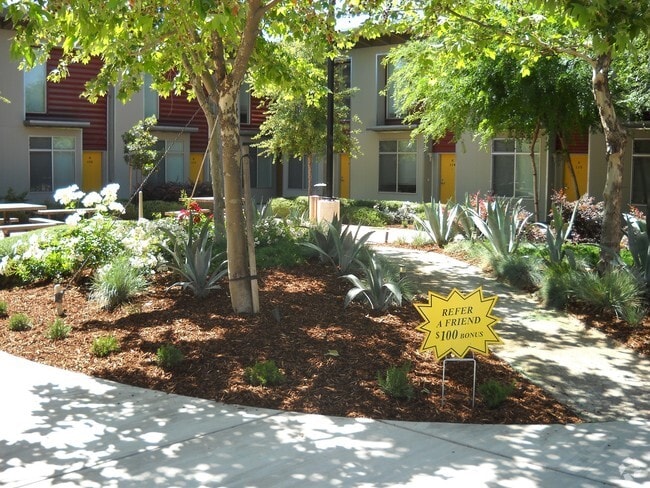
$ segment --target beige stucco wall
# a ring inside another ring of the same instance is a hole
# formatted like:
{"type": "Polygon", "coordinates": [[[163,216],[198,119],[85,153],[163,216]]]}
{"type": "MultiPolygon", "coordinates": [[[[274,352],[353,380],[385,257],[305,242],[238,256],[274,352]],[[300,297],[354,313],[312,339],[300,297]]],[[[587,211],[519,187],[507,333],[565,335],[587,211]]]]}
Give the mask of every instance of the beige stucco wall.
{"type": "Polygon", "coordinates": [[[380,101],[378,95],[379,89],[377,77],[377,57],[388,52],[387,46],[354,49],[350,54],[351,62],[351,86],[358,89],[351,98],[351,112],[359,117],[360,123],[353,124],[353,129],[358,130],[357,136],[362,154],[350,161],[350,197],[356,199],[371,199],[417,201],[422,201],[430,172],[428,165],[429,158],[422,138],[417,138],[417,193],[378,192],[379,170],[379,141],[406,139],[410,138],[410,131],[396,128],[379,127],[377,121],[378,105],[380,101]]]}
{"type": "Polygon", "coordinates": [[[29,190],[29,180],[27,160],[28,142],[28,134],[23,124],[24,114],[23,73],[18,70],[18,63],[10,57],[10,50],[12,31],[0,29],[0,93],[11,102],[9,103],[0,102],[0,157],[0,200],[10,188],[19,193],[29,190]]]}

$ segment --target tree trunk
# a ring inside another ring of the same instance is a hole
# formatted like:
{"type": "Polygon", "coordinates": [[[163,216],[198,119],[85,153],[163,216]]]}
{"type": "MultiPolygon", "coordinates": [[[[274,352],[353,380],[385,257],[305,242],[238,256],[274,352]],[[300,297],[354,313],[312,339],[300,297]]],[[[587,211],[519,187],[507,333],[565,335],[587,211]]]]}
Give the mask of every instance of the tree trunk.
{"type": "Polygon", "coordinates": [[[215,235],[217,239],[221,239],[225,230],[224,188],[223,181],[222,154],[219,133],[219,129],[217,126],[219,122],[218,118],[207,117],[208,125],[208,129],[210,136],[208,142],[209,149],[210,167],[211,182],[213,193],[213,215],[215,226],[215,235]]]}
{"type": "Polygon", "coordinates": [[[612,101],[608,80],[609,70],[611,62],[611,54],[600,55],[593,66],[592,81],[592,88],[604,132],[606,144],[606,158],[607,170],[605,187],[603,192],[604,206],[603,226],[601,240],[600,266],[601,270],[608,266],[612,259],[611,252],[618,253],[622,236],[622,193],[623,163],[622,158],[627,140],[627,135],[616,114],[612,101]]]}
{"type": "Polygon", "coordinates": [[[240,147],[240,140],[238,127],[237,106],[238,85],[226,87],[219,91],[219,106],[224,190],[228,267],[229,287],[233,309],[235,313],[253,313],[253,306],[247,252],[247,234],[245,224],[242,193],[240,147]]]}

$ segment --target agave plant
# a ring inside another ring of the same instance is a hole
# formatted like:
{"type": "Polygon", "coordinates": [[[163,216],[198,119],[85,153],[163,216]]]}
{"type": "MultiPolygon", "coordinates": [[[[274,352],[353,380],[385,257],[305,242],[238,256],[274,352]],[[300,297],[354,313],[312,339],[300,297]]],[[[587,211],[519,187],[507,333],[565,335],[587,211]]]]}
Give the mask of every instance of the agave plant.
{"type": "Polygon", "coordinates": [[[353,235],[348,224],[343,230],[339,219],[336,216],[331,223],[327,223],[326,231],[317,226],[310,229],[310,236],[314,242],[303,242],[299,244],[316,251],[319,255],[322,262],[329,262],[338,268],[340,273],[345,273],[351,270],[353,266],[359,262],[358,258],[366,243],[372,234],[370,231],[359,238],[360,226],[353,235]]]}
{"type": "Polygon", "coordinates": [[[354,286],[346,295],[343,306],[347,307],[354,299],[361,299],[368,303],[374,311],[383,311],[392,305],[401,306],[403,300],[409,293],[409,284],[406,279],[398,277],[394,271],[388,267],[386,267],[380,257],[373,253],[368,253],[367,262],[360,262],[361,271],[365,278],[362,279],[352,273],[341,277],[348,280],[354,286]]]}
{"type": "Polygon", "coordinates": [[[546,242],[549,255],[549,265],[558,265],[563,262],[565,256],[569,259],[569,263],[574,265],[575,261],[571,253],[567,253],[564,247],[571,233],[578,206],[575,206],[569,222],[565,222],[562,215],[562,208],[555,203],[552,207],[552,218],[550,224],[537,223],[541,228],[545,229],[546,242]]]}
{"type": "Polygon", "coordinates": [[[626,233],[628,240],[628,246],[633,259],[634,266],[639,270],[645,279],[646,283],[650,283],[650,259],[647,258],[650,254],[650,238],[648,232],[647,222],[630,214],[624,214],[623,216],[626,223],[626,233]]]}
{"type": "Polygon", "coordinates": [[[445,205],[432,199],[431,205],[424,205],[424,209],[426,220],[414,214],[413,219],[416,223],[429,237],[437,246],[442,247],[451,241],[457,232],[456,218],[460,207],[456,204],[449,202],[445,205]]]}
{"type": "Polygon", "coordinates": [[[473,209],[467,209],[474,224],[485,238],[489,244],[488,249],[496,255],[505,256],[515,251],[518,246],[521,234],[527,223],[531,215],[529,212],[522,216],[523,209],[521,205],[521,199],[517,200],[509,199],[495,199],[494,201],[486,202],[486,220],[483,220],[478,212],[473,209]]]}
{"type": "Polygon", "coordinates": [[[171,285],[191,289],[196,297],[205,297],[210,290],[221,288],[218,283],[227,273],[227,260],[222,260],[217,266],[213,265],[223,258],[225,253],[213,254],[213,247],[214,243],[213,236],[210,230],[210,221],[202,222],[198,235],[193,234],[191,221],[188,229],[186,242],[170,233],[167,235],[172,238],[173,246],[162,246],[171,254],[172,261],[169,265],[170,269],[180,275],[182,279],[171,285]]]}

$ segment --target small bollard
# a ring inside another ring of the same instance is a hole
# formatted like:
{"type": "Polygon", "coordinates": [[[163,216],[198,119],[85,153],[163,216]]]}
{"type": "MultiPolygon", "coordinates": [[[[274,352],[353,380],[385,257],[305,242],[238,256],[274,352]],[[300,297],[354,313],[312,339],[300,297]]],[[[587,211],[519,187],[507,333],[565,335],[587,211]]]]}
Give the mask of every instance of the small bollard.
{"type": "Polygon", "coordinates": [[[64,292],[60,284],[56,284],[54,287],[54,300],[56,307],[56,312],[57,316],[61,317],[64,315],[63,308],[63,296],[64,292]]]}

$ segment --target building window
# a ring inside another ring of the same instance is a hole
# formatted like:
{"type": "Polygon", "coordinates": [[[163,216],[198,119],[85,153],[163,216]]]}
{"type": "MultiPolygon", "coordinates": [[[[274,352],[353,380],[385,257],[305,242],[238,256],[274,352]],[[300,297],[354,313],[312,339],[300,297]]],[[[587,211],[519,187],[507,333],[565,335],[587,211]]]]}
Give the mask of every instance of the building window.
{"type": "Polygon", "coordinates": [[[31,70],[24,72],[24,86],[25,108],[26,113],[46,113],[46,64],[43,63],[33,67],[31,70]]]}
{"type": "MultiPolygon", "coordinates": [[[[533,197],[533,175],[530,154],[530,144],[524,141],[512,139],[493,139],[492,144],[492,190],[494,194],[509,197],[533,197]]],[[[539,161],[539,142],[535,147],[536,161],[539,161]]]]}
{"type": "Polygon", "coordinates": [[[185,169],[185,154],[184,150],[185,146],[184,142],[180,140],[169,140],[159,139],[156,144],[156,148],[161,158],[156,169],[149,179],[149,182],[154,186],[169,182],[183,183],[187,181],[187,173],[185,169]]]}
{"type": "Polygon", "coordinates": [[[385,63],[385,55],[378,55],[377,60],[378,99],[377,106],[377,123],[380,125],[400,125],[402,121],[398,114],[398,108],[395,99],[395,91],[389,80],[396,68],[395,64],[389,63],[385,63]]]}
{"type": "Polygon", "coordinates": [[[75,184],[75,160],[76,156],[75,143],[75,136],[31,136],[29,140],[30,186],[30,191],[37,192],[50,192],[75,184]]]}
{"type": "Polygon", "coordinates": [[[256,147],[249,146],[250,166],[250,175],[251,187],[257,189],[268,189],[272,188],[272,178],[273,174],[272,170],[273,166],[273,156],[260,156],[256,147]]]}
{"type": "Polygon", "coordinates": [[[152,116],[159,117],[159,96],[157,92],[152,88],[153,79],[151,75],[145,73],[144,78],[144,117],[147,118],[152,116]]]}
{"type": "MultiPolygon", "coordinates": [[[[308,178],[308,165],[305,158],[290,158],[288,165],[288,188],[296,190],[307,190],[309,185],[308,178]]],[[[312,162],[312,185],[320,182],[322,177],[322,166],[320,161],[318,161],[314,158],[312,162]]]]}
{"type": "Polygon", "coordinates": [[[250,92],[250,86],[246,83],[242,83],[240,90],[239,97],[239,116],[240,124],[250,124],[251,117],[251,113],[250,92]]]}
{"type": "Polygon", "coordinates": [[[379,142],[379,183],[378,188],[380,192],[416,193],[416,143],[409,139],[407,140],[388,140],[379,142]]]}
{"type": "Polygon", "coordinates": [[[633,143],[632,168],[632,192],[631,203],[639,205],[645,205],[650,204],[650,139],[635,139],[633,143]]]}

